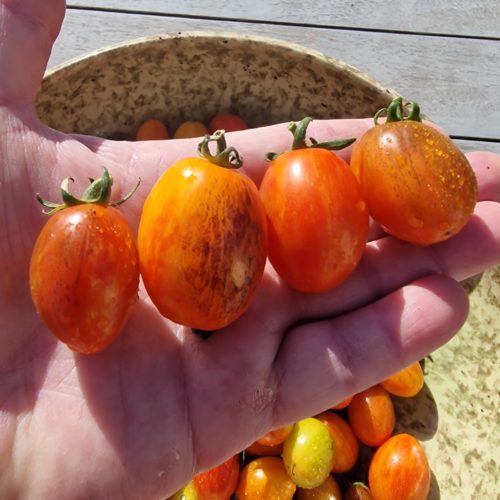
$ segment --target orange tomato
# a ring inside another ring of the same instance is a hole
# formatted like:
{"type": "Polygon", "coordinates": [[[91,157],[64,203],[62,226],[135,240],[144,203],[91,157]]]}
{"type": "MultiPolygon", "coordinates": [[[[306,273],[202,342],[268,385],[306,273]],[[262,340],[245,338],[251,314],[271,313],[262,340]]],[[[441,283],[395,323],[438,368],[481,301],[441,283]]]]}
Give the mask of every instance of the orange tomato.
{"type": "MultiPolygon", "coordinates": [[[[411,119],[403,119],[402,99],[395,99],[387,109],[387,123],[377,124],[363,135],[354,145],[351,158],[351,168],[360,183],[362,192],[371,215],[389,234],[417,245],[426,246],[448,239],[462,229],[473,213],[477,196],[477,183],[474,172],[466,157],[448,137],[429,125],[421,122],[417,112],[411,119]]],[[[418,109],[415,103],[411,103],[414,110],[418,109]]]]}
{"type": "Polygon", "coordinates": [[[268,446],[274,446],[278,444],[283,443],[286,439],[291,433],[294,425],[288,425],[268,432],[261,438],[257,440],[257,443],[268,446]]]}
{"type": "Polygon", "coordinates": [[[401,397],[412,397],[418,394],[424,385],[424,375],[421,366],[419,362],[416,362],[389,377],[380,384],[385,390],[391,394],[401,397]]]}
{"type": "Polygon", "coordinates": [[[246,123],[242,118],[235,114],[231,113],[220,113],[213,117],[210,121],[209,126],[209,130],[211,134],[218,130],[224,130],[228,132],[243,130],[247,129],[249,127],[246,123]]]}
{"type": "Polygon", "coordinates": [[[316,417],[326,426],[329,431],[332,438],[334,451],[333,458],[332,472],[337,473],[343,473],[353,468],[358,458],[359,452],[359,444],[356,436],[348,423],[343,418],[331,411],[327,411],[322,413],[316,417]]]}
{"type": "Polygon", "coordinates": [[[292,500],[296,489],[296,486],[287,474],[285,467],[281,458],[275,457],[260,457],[249,462],[241,471],[239,484],[236,493],[238,500],[247,499],[252,500],[256,499],[265,500],[292,500]]]}
{"type": "Polygon", "coordinates": [[[138,247],[142,278],[149,296],[162,315],[177,323],[197,329],[210,331],[224,327],[236,319],[248,308],[262,278],[267,254],[267,232],[265,212],[255,185],[248,177],[234,169],[220,166],[208,158],[185,158],[169,167],[153,187],[144,204],[138,231],[138,247]]]}
{"type": "Polygon", "coordinates": [[[179,125],[174,134],[174,139],[186,138],[190,138],[201,137],[209,133],[208,129],[202,122],[198,121],[185,121],[179,125]]]}
{"type": "Polygon", "coordinates": [[[345,408],[349,405],[353,398],[353,396],[350,396],[342,401],[336,405],[332,407],[332,410],[340,410],[345,408]]]}
{"type": "Polygon", "coordinates": [[[419,442],[412,436],[408,434],[396,434],[377,449],[370,463],[368,477],[371,494],[374,500],[399,500],[403,498],[407,500],[426,500],[430,489],[431,474],[426,454],[419,442]]]}
{"type": "Polygon", "coordinates": [[[107,187],[102,189],[103,201],[98,203],[84,202],[64,208],[64,204],[57,206],[40,199],[44,204],[56,210],[41,231],[35,243],[31,257],[29,275],[32,299],[39,315],[54,335],[75,351],[86,354],[99,352],[111,344],[120,333],[137,298],[139,279],[139,266],[136,245],[133,232],[119,211],[106,204],[104,191],[110,189],[111,179],[106,169],[103,178],[92,182],[95,186],[106,178],[107,187]]]}
{"type": "Polygon", "coordinates": [[[295,499],[298,500],[341,500],[342,496],[340,488],[337,482],[333,476],[328,476],[324,482],[320,486],[310,489],[297,488],[295,499]]]}
{"type": "Polygon", "coordinates": [[[155,140],[163,140],[169,138],[169,132],[164,123],[157,119],[149,119],[142,123],[137,132],[136,137],[136,141],[155,140]]]}
{"type": "Polygon", "coordinates": [[[379,446],[390,437],[394,429],[395,423],[395,414],[393,402],[389,394],[381,386],[376,385],[355,395],[348,408],[348,419],[352,429],[360,441],[369,446],[379,446]]]}
{"type": "Polygon", "coordinates": [[[194,476],[192,480],[197,493],[199,500],[229,500],[237,488],[239,476],[239,456],[235,455],[223,463],[209,470],[194,476]]]}

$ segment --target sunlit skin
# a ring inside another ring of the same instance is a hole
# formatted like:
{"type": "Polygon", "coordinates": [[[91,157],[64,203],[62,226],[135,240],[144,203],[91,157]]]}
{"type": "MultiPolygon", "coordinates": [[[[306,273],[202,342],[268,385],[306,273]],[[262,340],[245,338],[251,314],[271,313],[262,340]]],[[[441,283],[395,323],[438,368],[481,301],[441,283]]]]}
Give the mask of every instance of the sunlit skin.
{"type": "Polygon", "coordinates": [[[423,387],[425,381],[424,378],[424,374],[421,366],[419,362],[416,362],[392,375],[379,384],[389,393],[400,397],[412,397],[417,395],[423,387]]]}
{"type": "Polygon", "coordinates": [[[322,292],[337,286],[355,269],[362,255],[368,235],[368,211],[357,182],[346,163],[332,152],[320,148],[296,149],[285,153],[274,159],[260,186],[260,193],[268,216],[269,246],[269,259],[280,276],[292,287],[303,292],[322,292]]]}
{"type": "MultiPolygon", "coordinates": [[[[239,320],[204,340],[160,315],[141,285],[138,300],[121,335],[103,352],[91,356],[75,354],[46,328],[32,303],[29,286],[29,262],[34,243],[47,219],[33,195],[38,192],[50,199],[58,198],[60,180],[69,176],[81,181],[100,176],[104,164],[113,174],[116,200],[129,191],[140,175],[142,182],[134,196],[119,209],[135,232],[147,194],[168,165],[194,154],[198,139],[130,142],[63,134],[41,124],[32,106],[64,14],[63,0],[0,0],[0,66],[3,76],[0,85],[0,374],[0,497],[78,500],[103,497],[127,500],[167,498],[186,485],[195,474],[220,464],[269,431],[317,413],[406,367],[452,339],[467,317],[469,301],[458,282],[500,263],[500,156],[488,152],[467,153],[480,185],[475,213],[462,232],[448,241],[422,250],[394,239],[373,225],[361,262],[351,276],[334,290],[323,294],[304,294],[292,291],[268,265],[251,306],[239,320]]],[[[263,158],[267,151],[286,151],[291,141],[286,122],[227,135],[227,139],[244,156],[244,171],[258,184],[269,165],[263,158]]],[[[318,140],[359,136],[374,124],[368,119],[312,121],[310,134],[318,140]]],[[[339,153],[348,161],[351,147],[339,153]]]]}
{"type": "Polygon", "coordinates": [[[477,183],[474,172],[465,156],[448,137],[430,125],[415,121],[401,121],[376,125],[354,144],[351,162],[352,169],[359,181],[371,215],[387,232],[406,241],[425,246],[446,240],[460,231],[472,215],[477,199],[477,183]]]}
{"type": "Polygon", "coordinates": [[[391,436],[395,426],[395,414],[394,405],[390,396],[381,386],[376,385],[361,392],[355,395],[348,408],[348,420],[352,429],[360,441],[369,446],[379,446],[391,436]]]}
{"type": "Polygon", "coordinates": [[[297,487],[288,474],[280,457],[260,457],[249,462],[241,471],[239,485],[236,493],[239,500],[245,499],[250,500],[258,499],[269,500],[292,500],[297,487]]]}
{"type": "Polygon", "coordinates": [[[173,165],[163,174],[146,199],[142,212],[138,235],[138,246],[142,278],[149,295],[161,313],[166,317],[182,325],[209,331],[227,326],[241,315],[249,306],[262,279],[267,253],[266,217],[255,184],[245,175],[237,171],[216,165],[203,158],[188,158],[173,165]]]}
{"type": "Polygon", "coordinates": [[[394,436],[377,449],[370,463],[368,477],[370,492],[374,500],[399,500],[403,498],[410,500],[427,500],[430,487],[431,474],[426,454],[420,443],[411,435],[403,433],[394,436]]]}
{"type": "Polygon", "coordinates": [[[30,265],[30,279],[31,293],[36,309],[50,330],[73,350],[86,354],[98,352],[107,347],[120,333],[138,297],[139,266],[135,239],[126,221],[116,209],[94,204],[85,204],[63,209],[50,217],[39,235],[34,247],[30,265]]]}

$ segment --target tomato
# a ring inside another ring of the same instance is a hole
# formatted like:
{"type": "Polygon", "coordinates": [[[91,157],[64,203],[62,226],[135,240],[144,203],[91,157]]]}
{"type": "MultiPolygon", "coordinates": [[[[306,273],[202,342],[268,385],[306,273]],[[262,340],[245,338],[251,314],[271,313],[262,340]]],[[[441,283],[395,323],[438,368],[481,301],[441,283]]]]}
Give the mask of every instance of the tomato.
{"type": "Polygon", "coordinates": [[[395,426],[395,414],[393,402],[389,394],[381,386],[376,385],[355,395],[348,408],[348,419],[352,429],[360,441],[369,446],[379,446],[391,436],[395,426]]]}
{"type": "MultiPolygon", "coordinates": [[[[224,327],[240,316],[248,307],[262,278],[267,254],[267,233],[265,213],[255,184],[247,177],[236,170],[217,165],[205,149],[206,158],[185,158],[169,167],[153,187],[144,204],[138,231],[138,246],[141,272],[147,292],[161,314],[175,322],[197,329],[209,331],[224,327]]],[[[226,147],[222,133],[206,139],[205,146],[211,141],[216,140],[221,150],[226,147]]]]}
{"type": "Polygon", "coordinates": [[[257,440],[257,443],[268,446],[274,446],[278,444],[283,443],[286,439],[291,433],[294,425],[288,425],[268,432],[261,438],[257,440]]]}
{"type": "Polygon", "coordinates": [[[229,500],[231,496],[237,489],[240,471],[239,466],[239,456],[235,455],[220,465],[194,476],[192,480],[199,500],[229,500]]]}
{"type": "Polygon", "coordinates": [[[350,426],[343,418],[331,411],[327,411],[315,417],[322,422],[327,428],[330,433],[333,443],[334,452],[333,459],[333,463],[331,471],[335,473],[343,473],[353,468],[358,458],[359,452],[359,446],[357,438],[350,426]]]}
{"type": "Polygon", "coordinates": [[[160,120],[154,119],[149,119],[142,123],[137,132],[136,137],[136,141],[153,140],[163,140],[169,138],[169,134],[168,130],[164,124],[160,120]]]}
{"type": "Polygon", "coordinates": [[[256,441],[246,448],[246,453],[250,455],[261,456],[281,456],[283,449],[283,445],[282,443],[272,446],[264,445],[259,443],[256,441]]]}
{"type": "Polygon", "coordinates": [[[174,134],[174,139],[186,138],[190,138],[201,137],[209,133],[208,129],[202,122],[198,121],[185,121],[179,125],[174,134]]]}
{"type": "Polygon", "coordinates": [[[332,476],[328,476],[322,484],[314,488],[310,489],[297,488],[297,491],[295,497],[296,500],[341,500],[342,496],[340,488],[336,480],[332,476]]]}
{"type": "Polygon", "coordinates": [[[344,500],[372,500],[372,497],[370,491],[366,485],[362,483],[357,482],[349,485],[344,495],[344,500]]]}
{"type": "Polygon", "coordinates": [[[237,115],[232,113],[220,113],[213,117],[210,121],[209,126],[209,130],[212,134],[218,130],[224,130],[227,132],[238,131],[247,129],[248,127],[247,123],[243,119],[237,115]]]}
{"type": "Polygon", "coordinates": [[[418,394],[424,385],[424,375],[421,366],[419,362],[416,362],[389,377],[380,384],[385,390],[391,394],[401,397],[412,397],[418,394]]]}
{"type": "Polygon", "coordinates": [[[265,500],[292,500],[296,487],[295,483],[291,480],[286,471],[281,458],[277,457],[260,457],[249,462],[242,470],[240,476],[240,480],[236,494],[238,500],[247,499],[252,500],[256,499],[265,500]]]}
{"type": "Polygon", "coordinates": [[[419,121],[418,106],[413,102],[411,116],[403,119],[402,99],[395,99],[387,109],[387,123],[377,124],[367,132],[355,143],[351,158],[351,168],[358,179],[371,215],[389,234],[417,245],[426,246],[445,240],[459,232],[468,221],[475,207],[477,195],[477,184],[474,172],[465,156],[448,137],[429,125],[419,121]]]}
{"type": "Polygon", "coordinates": [[[393,436],[377,449],[370,463],[368,477],[371,494],[374,500],[398,500],[403,498],[407,500],[423,500],[427,499],[430,488],[431,475],[426,453],[420,444],[412,435],[402,433],[393,436]]]}
{"type": "MultiPolygon", "coordinates": [[[[341,283],[356,267],[364,250],[368,233],[368,211],[359,186],[347,163],[333,152],[319,147],[299,147],[277,156],[272,162],[265,174],[260,187],[260,193],[267,213],[269,226],[269,258],[276,271],[288,285],[301,292],[323,292],[341,283]]],[[[294,131],[305,131],[302,122],[294,131]]]]}
{"type": "Polygon", "coordinates": [[[177,492],[172,496],[171,496],[169,500],[199,500],[199,496],[194,485],[193,479],[187,485],[177,492]]]}
{"type": "Polygon", "coordinates": [[[139,268],[136,244],[132,231],[119,211],[105,204],[105,199],[110,195],[111,179],[106,169],[103,178],[93,182],[91,186],[106,186],[101,193],[103,197],[94,202],[85,196],[80,200],[69,194],[66,187],[68,179],[63,182],[62,191],[74,206],[58,205],[38,199],[53,210],[53,214],[42,229],[35,243],[31,257],[29,276],[32,299],[39,315],[50,330],[74,351],[87,354],[99,352],[109,346],[122,330],[137,298],[139,278],[139,268]]]}
{"type": "Polygon", "coordinates": [[[340,410],[348,407],[353,398],[353,396],[349,396],[349,397],[345,399],[336,405],[335,404],[332,408],[332,410],[340,410]]]}
{"type": "Polygon", "coordinates": [[[310,417],[299,421],[295,423],[292,432],[283,444],[283,460],[287,471],[292,480],[300,487],[305,488],[314,488],[322,484],[328,476],[332,468],[334,451],[332,439],[328,430],[318,419],[310,417]]]}

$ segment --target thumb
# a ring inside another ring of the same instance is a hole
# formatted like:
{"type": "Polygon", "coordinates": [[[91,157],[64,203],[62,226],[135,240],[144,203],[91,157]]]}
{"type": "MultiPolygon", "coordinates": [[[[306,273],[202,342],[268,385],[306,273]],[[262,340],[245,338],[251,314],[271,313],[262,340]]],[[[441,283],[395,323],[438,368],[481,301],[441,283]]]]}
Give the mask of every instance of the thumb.
{"type": "Polygon", "coordinates": [[[65,12],[65,0],[0,0],[0,72],[2,76],[0,83],[0,104],[9,105],[16,105],[22,103],[33,104],[47,64],[53,44],[59,32],[65,12]]]}

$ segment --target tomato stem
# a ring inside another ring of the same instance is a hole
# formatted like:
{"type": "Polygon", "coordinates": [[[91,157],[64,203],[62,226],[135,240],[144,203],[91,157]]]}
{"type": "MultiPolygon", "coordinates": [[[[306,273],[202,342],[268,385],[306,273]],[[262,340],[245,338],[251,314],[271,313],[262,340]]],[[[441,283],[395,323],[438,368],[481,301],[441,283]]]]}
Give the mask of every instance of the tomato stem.
{"type": "MultiPolygon", "coordinates": [[[[291,150],[313,148],[317,148],[331,150],[340,150],[355,142],[355,138],[344,139],[321,142],[321,143],[312,137],[309,137],[309,144],[307,141],[306,135],[307,129],[312,120],[310,117],[305,117],[299,123],[291,122],[288,126],[288,130],[293,134],[293,140],[291,150]]],[[[268,153],[265,158],[269,161],[276,159],[281,154],[277,153],[268,153]]]]}
{"type": "Polygon", "coordinates": [[[44,213],[51,215],[67,207],[83,204],[98,204],[108,206],[119,206],[130,198],[136,191],[140,183],[140,178],[134,188],[121,199],[115,202],[110,202],[113,179],[106,167],[103,167],[103,173],[101,178],[95,179],[89,178],[90,184],[83,193],[81,198],[75,197],[69,190],[70,182],[74,182],[73,177],[68,177],[63,180],[61,184],[61,193],[62,203],[57,203],[51,202],[43,198],[39,194],[35,195],[38,201],[49,210],[44,210],[44,213]]]}
{"type": "Polygon", "coordinates": [[[243,163],[242,158],[234,147],[228,147],[226,142],[224,130],[218,130],[211,135],[205,135],[202,141],[198,146],[198,153],[204,158],[212,163],[225,168],[236,169],[241,167],[243,163]],[[211,142],[215,142],[217,147],[215,154],[212,154],[209,147],[211,142]]]}
{"type": "Polygon", "coordinates": [[[416,102],[410,101],[404,104],[402,98],[399,97],[392,100],[388,107],[380,109],[374,116],[374,121],[375,125],[379,125],[379,118],[385,115],[386,119],[385,123],[410,120],[408,121],[421,121],[420,108],[416,102]],[[405,117],[405,108],[409,109],[405,117]]]}

